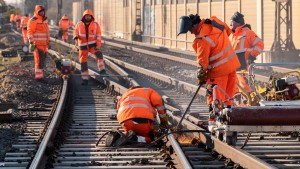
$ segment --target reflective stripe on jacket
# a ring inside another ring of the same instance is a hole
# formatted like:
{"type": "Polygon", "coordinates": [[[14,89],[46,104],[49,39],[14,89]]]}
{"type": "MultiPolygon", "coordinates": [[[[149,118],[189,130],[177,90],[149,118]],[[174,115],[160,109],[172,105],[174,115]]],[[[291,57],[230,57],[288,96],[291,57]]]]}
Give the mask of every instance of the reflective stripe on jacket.
{"type": "Polygon", "coordinates": [[[48,25],[46,21],[46,17],[44,15],[43,17],[38,15],[38,13],[41,9],[39,5],[36,5],[35,11],[34,13],[34,17],[33,17],[28,21],[27,30],[28,30],[27,34],[29,41],[34,43],[36,45],[48,45],[48,44],[50,41],[50,36],[49,29],[48,25]]]}
{"type": "Polygon", "coordinates": [[[165,108],[161,97],[157,92],[150,88],[133,88],[135,89],[130,89],[119,98],[117,108],[118,109],[118,113],[117,118],[119,123],[121,123],[129,119],[136,118],[144,118],[149,119],[153,121],[155,117],[157,112],[158,112],[160,116],[164,116],[165,114],[165,108]]]}
{"type": "Polygon", "coordinates": [[[196,38],[193,43],[193,47],[197,55],[197,63],[203,66],[204,70],[208,70],[208,78],[220,77],[228,74],[236,70],[240,65],[237,57],[230,43],[228,36],[229,30],[228,32],[229,27],[225,23],[220,21],[220,20],[213,16],[210,19],[212,23],[210,24],[206,23],[205,19],[202,19],[197,29],[196,38]]]}
{"type": "Polygon", "coordinates": [[[250,30],[247,26],[243,25],[236,28],[234,33],[232,33],[230,37],[229,36],[232,45],[236,53],[241,53],[245,52],[245,60],[249,60],[248,59],[250,55],[256,57],[262,52],[263,52],[264,46],[264,44],[262,40],[256,35],[254,31],[250,30]]]}

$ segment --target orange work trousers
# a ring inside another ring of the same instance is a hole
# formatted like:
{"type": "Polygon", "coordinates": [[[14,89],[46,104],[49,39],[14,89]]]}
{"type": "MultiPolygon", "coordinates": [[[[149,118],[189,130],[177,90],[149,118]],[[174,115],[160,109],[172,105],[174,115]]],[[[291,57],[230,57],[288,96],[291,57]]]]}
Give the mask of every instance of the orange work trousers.
{"type": "Polygon", "coordinates": [[[22,30],[22,34],[24,42],[24,44],[26,44],[27,46],[28,42],[27,31],[27,27],[25,30],[24,27],[22,30]]]}
{"type": "Polygon", "coordinates": [[[88,74],[88,63],[87,65],[88,58],[88,54],[89,52],[96,56],[98,68],[99,71],[105,69],[103,56],[101,52],[102,51],[95,50],[93,46],[92,48],[85,50],[79,50],[79,61],[81,65],[81,71],[82,79],[87,79],[87,75],[85,74],[88,74]]]}
{"type": "MultiPolygon", "coordinates": [[[[231,98],[233,97],[236,92],[236,86],[235,82],[237,81],[236,78],[236,71],[233,71],[227,75],[219,77],[208,79],[207,80],[207,84],[210,85],[217,85],[223,89],[229,96],[231,98]]],[[[227,100],[229,99],[221,90],[217,88],[216,91],[216,99],[223,102],[227,105],[232,105],[232,101],[231,100],[227,100]]],[[[207,99],[207,104],[212,104],[213,100],[213,93],[209,95],[207,99]]]]}
{"type": "Polygon", "coordinates": [[[47,51],[47,46],[45,45],[37,45],[36,48],[33,53],[34,54],[35,66],[35,77],[36,79],[40,79],[44,77],[43,74],[43,70],[45,66],[45,63],[47,51]]]}
{"type": "Polygon", "coordinates": [[[62,40],[66,42],[68,41],[68,30],[63,30],[62,33],[62,40]]]}
{"type": "Polygon", "coordinates": [[[142,119],[147,121],[148,122],[144,122],[140,123],[136,121],[134,120],[136,119],[131,119],[127,120],[121,124],[123,129],[124,129],[125,133],[127,133],[127,131],[131,130],[135,132],[137,136],[141,136],[145,137],[145,139],[146,143],[150,143],[154,139],[154,135],[152,136],[151,137],[151,133],[153,133],[154,129],[154,124],[152,120],[144,119],[142,119]]]}
{"type": "Polygon", "coordinates": [[[37,45],[35,50],[34,51],[35,68],[38,69],[43,69],[45,66],[45,62],[47,50],[47,46],[45,45],[37,45]]]}

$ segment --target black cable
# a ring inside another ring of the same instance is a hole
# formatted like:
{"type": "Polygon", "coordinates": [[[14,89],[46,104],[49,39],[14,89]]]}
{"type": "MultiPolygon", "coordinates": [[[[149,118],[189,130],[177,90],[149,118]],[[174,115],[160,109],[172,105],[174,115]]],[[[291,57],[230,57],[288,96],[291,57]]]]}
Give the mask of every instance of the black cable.
{"type": "MultiPolygon", "coordinates": [[[[176,133],[180,133],[195,132],[208,132],[205,130],[177,130],[179,131],[174,131],[168,132],[164,134],[155,140],[149,143],[142,144],[140,144],[140,143],[136,145],[136,147],[143,146],[148,147],[155,145],[155,143],[161,140],[162,139],[166,136],[170,134],[176,133]],[[146,144],[146,146],[144,145],[146,144]]],[[[96,144],[96,148],[97,147],[99,143],[105,135],[106,135],[112,131],[108,131],[102,135],[99,139],[96,144]]],[[[120,147],[118,147],[108,147],[106,148],[116,149],[120,147]]],[[[132,147],[132,145],[126,145],[124,146],[120,146],[123,147],[132,147]]]]}
{"type": "Polygon", "coordinates": [[[96,144],[97,147],[99,143],[104,136],[111,132],[112,131],[108,131],[102,135],[99,139],[96,144]]]}
{"type": "Polygon", "coordinates": [[[248,141],[250,138],[252,133],[250,132],[249,132],[245,141],[241,148],[242,149],[246,146],[248,141]]]}

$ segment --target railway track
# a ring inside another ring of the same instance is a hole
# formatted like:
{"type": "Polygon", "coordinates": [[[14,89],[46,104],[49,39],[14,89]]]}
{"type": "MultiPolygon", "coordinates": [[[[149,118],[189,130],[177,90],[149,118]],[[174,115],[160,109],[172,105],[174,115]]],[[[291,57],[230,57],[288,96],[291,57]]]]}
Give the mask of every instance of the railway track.
{"type": "MultiPolygon", "coordinates": [[[[112,149],[100,147],[95,147],[95,143],[101,134],[118,125],[115,120],[111,119],[111,115],[116,111],[113,107],[114,96],[119,94],[126,89],[110,85],[115,81],[104,81],[107,87],[106,91],[102,90],[100,92],[99,84],[93,81],[88,88],[84,88],[78,84],[74,86],[72,103],[68,112],[74,113],[65,118],[68,123],[69,128],[58,132],[67,138],[59,137],[54,146],[50,146],[53,150],[48,161],[45,162],[47,167],[62,168],[131,168],[135,167],[140,168],[164,168],[169,167],[182,168],[230,168],[234,167],[255,168],[299,168],[297,151],[292,151],[291,149],[298,146],[298,137],[285,136],[281,133],[252,133],[247,145],[244,149],[239,149],[246,139],[247,133],[239,133],[236,146],[230,146],[220,141],[209,133],[203,132],[198,132],[187,135],[169,136],[169,141],[163,150],[164,154],[168,154],[170,158],[162,154],[161,150],[154,148],[146,149],[140,148],[132,148],[112,149]],[[187,138],[186,142],[182,142],[178,145],[171,143],[182,138],[187,138]]],[[[120,60],[106,56],[107,60],[123,66],[136,81],[142,85],[149,86],[157,90],[169,99],[167,103],[168,113],[172,119],[172,124],[176,124],[196,87],[183,81],[141,68],[136,67],[120,60]]],[[[189,114],[183,122],[184,128],[192,130],[203,130],[199,126],[204,125],[208,114],[204,101],[203,91],[199,93],[198,100],[192,106],[189,114]]],[[[120,80],[126,85],[131,84],[133,79],[129,79],[130,82],[125,82],[128,78],[120,80]]],[[[121,83],[117,77],[117,83],[121,83]]],[[[79,77],[74,76],[73,80],[79,77]]],[[[37,162],[32,161],[33,165],[37,162]]],[[[40,164],[42,160],[38,160],[40,164]]],[[[118,71],[111,71],[114,73],[118,71]]]]}

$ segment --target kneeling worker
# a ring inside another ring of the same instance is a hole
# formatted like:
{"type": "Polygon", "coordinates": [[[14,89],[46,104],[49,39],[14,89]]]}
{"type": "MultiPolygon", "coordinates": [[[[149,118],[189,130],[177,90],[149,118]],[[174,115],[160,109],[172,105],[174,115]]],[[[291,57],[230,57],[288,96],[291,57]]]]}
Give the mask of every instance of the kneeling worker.
{"type": "Polygon", "coordinates": [[[168,116],[167,116],[162,98],[156,91],[151,88],[147,88],[138,86],[139,87],[132,87],[119,98],[117,106],[118,111],[117,118],[118,121],[121,125],[125,132],[125,137],[121,137],[117,139],[114,139],[109,143],[106,142],[106,146],[121,146],[131,143],[129,142],[149,143],[154,140],[154,119],[157,113],[159,113],[160,121],[160,128],[163,129],[167,128],[168,124],[168,116]]]}

